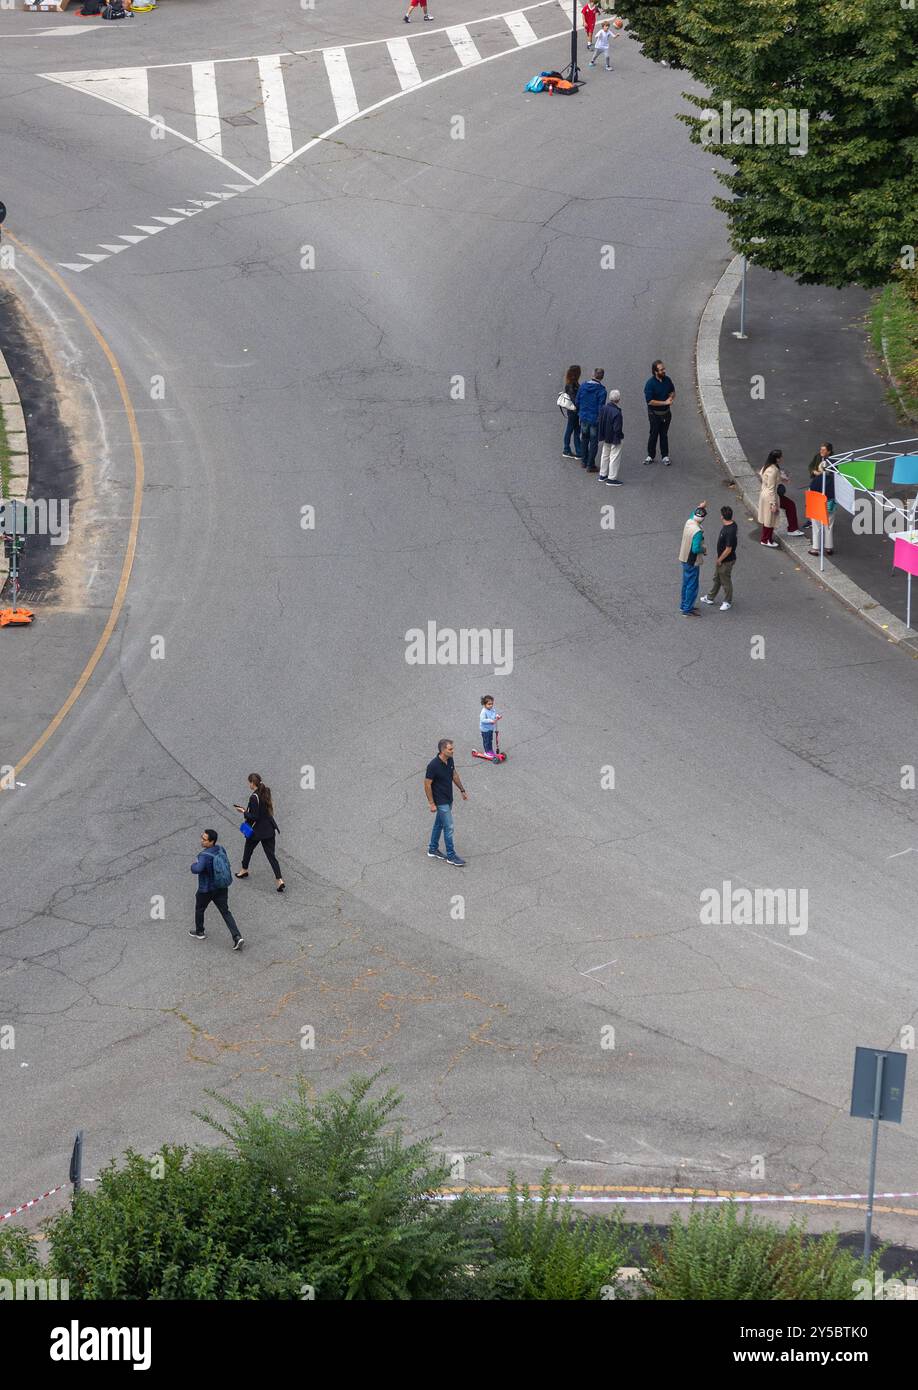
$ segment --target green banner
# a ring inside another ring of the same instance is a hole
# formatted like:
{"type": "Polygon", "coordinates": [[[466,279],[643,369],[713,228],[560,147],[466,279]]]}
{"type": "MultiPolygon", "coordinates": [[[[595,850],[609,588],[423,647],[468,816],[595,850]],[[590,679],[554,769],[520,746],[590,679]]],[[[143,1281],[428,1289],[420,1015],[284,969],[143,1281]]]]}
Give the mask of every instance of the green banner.
{"type": "Polygon", "coordinates": [[[842,463],[837,466],[837,471],[849,478],[855,486],[872,491],[875,486],[877,461],[866,459],[861,459],[842,463]]]}

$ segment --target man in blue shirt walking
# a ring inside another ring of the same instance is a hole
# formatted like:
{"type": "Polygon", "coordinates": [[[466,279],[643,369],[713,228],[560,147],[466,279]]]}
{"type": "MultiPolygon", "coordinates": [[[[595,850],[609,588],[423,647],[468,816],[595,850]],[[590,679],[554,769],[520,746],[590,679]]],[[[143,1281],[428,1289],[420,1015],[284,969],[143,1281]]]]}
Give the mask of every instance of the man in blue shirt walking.
{"type": "Polygon", "coordinates": [[[645,384],[644,390],[650,427],[645,465],[650,465],[654,461],[658,440],[660,447],[663,466],[670,466],[668,442],[668,431],[672,416],[670,407],[675,396],[675,386],[667,374],[662,360],[656,360],[652,365],[652,374],[645,384]]]}

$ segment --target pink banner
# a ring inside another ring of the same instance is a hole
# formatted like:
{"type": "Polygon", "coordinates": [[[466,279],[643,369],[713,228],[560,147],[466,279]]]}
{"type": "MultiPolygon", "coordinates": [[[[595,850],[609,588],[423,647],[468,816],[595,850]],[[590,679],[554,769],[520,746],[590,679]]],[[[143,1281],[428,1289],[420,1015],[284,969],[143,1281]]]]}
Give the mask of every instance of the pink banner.
{"type": "Polygon", "coordinates": [[[918,574],[918,545],[909,541],[902,537],[895,537],[893,566],[913,575],[918,574]]]}

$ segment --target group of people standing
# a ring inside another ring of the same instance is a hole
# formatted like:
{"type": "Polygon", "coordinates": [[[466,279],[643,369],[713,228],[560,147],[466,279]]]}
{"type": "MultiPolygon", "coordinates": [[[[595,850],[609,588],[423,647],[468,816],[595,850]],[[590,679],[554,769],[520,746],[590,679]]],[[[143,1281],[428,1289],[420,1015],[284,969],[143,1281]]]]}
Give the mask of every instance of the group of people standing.
{"type": "MultiPolygon", "coordinates": [[[[818,555],[823,523],[817,520],[807,521],[800,527],[795,501],[788,495],[787,486],[792,479],[784,469],[782,450],[771,450],[759,472],[760,488],[757,516],[761,529],[759,543],[765,548],[779,548],[773,534],[782,511],[787,515],[787,536],[804,537],[807,528],[812,528],[810,555],[818,555]]],[[[706,502],[702,502],[696,507],[683,528],[679,557],[682,568],[682,584],[680,610],[684,616],[699,616],[701,610],[695,606],[700,582],[700,569],[706,552],[703,525],[707,512],[706,502]]],[[[717,542],[715,577],[712,587],[699,602],[712,606],[723,588],[722,612],[733,606],[733,569],[737,555],[738,534],[732,507],[724,506],[720,510],[722,523],[717,542]]],[[[809,466],[810,490],[823,492],[827,499],[828,524],[825,528],[824,554],[833,555],[834,503],[834,473],[826,466],[832,452],[832,444],[824,441],[809,466]]]]}
{"type": "MultiPolygon", "coordinates": [[[[561,458],[576,458],[587,472],[598,474],[598,481],[611,485],[623,485],[619,475],[623,443],[623,416],[620,390],[607,391],[604,384],[604,368],[595,369],[589,382],[581,382],[581,366],[574,364],[567,369],[557,403],[566,417],[561,458]]],[[[649,431],[645,466],[653,464],[659,446],[662,465],[670,467],[668,434],[672,416],[671,406],[675,396],[675,387],[661,359],[652,364],[651,375],[645,384],[644,393],[648,415],[649,431]]]]}

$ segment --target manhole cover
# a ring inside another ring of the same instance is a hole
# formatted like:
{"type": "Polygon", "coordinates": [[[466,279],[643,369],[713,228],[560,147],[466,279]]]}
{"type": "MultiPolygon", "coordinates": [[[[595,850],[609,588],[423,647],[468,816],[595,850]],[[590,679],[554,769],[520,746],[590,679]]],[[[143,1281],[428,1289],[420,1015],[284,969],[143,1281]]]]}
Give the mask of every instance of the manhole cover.
{"type": "Polygon", "coordinates": [[[257,121],[245,114],[236,114],[238,115],[224,116],[221,118],[224,122],[233,126],[252,125],[256,125],[257,121]]]}

